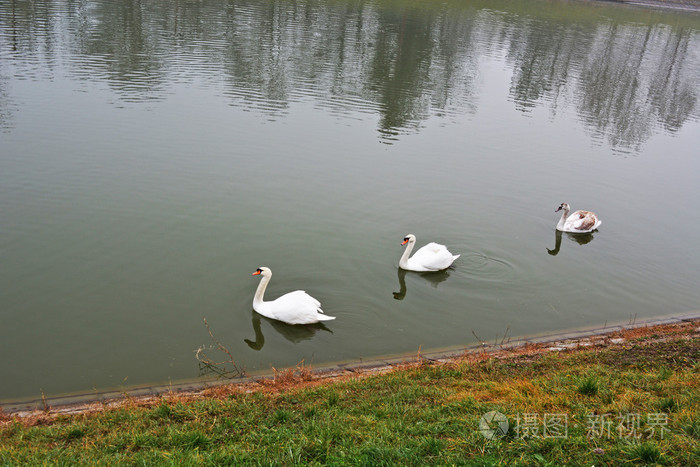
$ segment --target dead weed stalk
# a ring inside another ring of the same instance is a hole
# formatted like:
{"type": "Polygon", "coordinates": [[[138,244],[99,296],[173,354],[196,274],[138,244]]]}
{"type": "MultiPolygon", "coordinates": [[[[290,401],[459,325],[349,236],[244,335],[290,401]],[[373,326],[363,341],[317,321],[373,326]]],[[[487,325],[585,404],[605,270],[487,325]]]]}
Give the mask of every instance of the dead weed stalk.
{"type": "Polygon", "coordinates": [[[217,350],[225,354],[228,358],[222,361],[217,361],[209,357],[205,352],[206,346],[202,345],[196,351],[195,357],[199,363],[200,374],[204,375],[209,374],[215,374],[222,378],[234,378],[246,376],[246,372],[241,366],[237,365],[230,351],[214,336],[206,319],[203,317],[203,321],[211,338],[214,343],[217,350]]]}

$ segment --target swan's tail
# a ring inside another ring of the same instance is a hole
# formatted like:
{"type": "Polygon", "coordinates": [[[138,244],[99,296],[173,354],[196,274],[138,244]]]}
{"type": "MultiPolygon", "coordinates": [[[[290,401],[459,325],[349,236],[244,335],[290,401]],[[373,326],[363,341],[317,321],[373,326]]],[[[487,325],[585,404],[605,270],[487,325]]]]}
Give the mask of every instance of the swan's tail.
{"type": "Polygon", "coordinates": [[[334,317],[328,316],[324,314],[320,313],[318,313],[317,317],[319,321],[326,321],[333,320],[336,318],[334,317]]]}

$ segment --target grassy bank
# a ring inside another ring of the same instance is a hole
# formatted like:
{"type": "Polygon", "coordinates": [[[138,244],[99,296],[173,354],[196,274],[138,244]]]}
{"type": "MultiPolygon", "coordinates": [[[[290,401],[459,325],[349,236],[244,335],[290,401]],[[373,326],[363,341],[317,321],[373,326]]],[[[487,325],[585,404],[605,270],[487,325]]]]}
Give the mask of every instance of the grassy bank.
{"type": "Polygon", "coordinates": [[[352,376],[321,381],[305,368],[278,373],[274,380],[265,380],[254,385],[223,387],[208,391],[207,395],[168,395],[155,399],[125,401],[120,407],[68,416],[43,413],[20,419],[4,414],[0,428],[0,465],[49,464],[296,464],[395,464],[418,465],[433,464],[616,465],[627,464],[700,465],[700,335],[697,322],[631,331],[552,351],[543,346],[468,356],[448,362],[419,361],[380,374],[352,376]],[[484,415],[494,411],[506,417],[509,427],[488,415],[489,424],[479,424],[484,415]]]}

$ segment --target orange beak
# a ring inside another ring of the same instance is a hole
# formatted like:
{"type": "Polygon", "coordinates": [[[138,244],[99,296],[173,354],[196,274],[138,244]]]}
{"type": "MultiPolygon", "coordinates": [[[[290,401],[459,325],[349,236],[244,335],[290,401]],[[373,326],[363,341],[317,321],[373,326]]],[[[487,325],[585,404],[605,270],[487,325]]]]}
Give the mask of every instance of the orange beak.
{"type": "Polygon", "coordinates": [[[260,272],[262,271],[258,270],[253,273],[251,274],[254,275],[259,275],[262,273],[260,272]]]}
{"type": "Polygon", "coordinates": [[[409,240],[405,240],[400,244],[402,245],[406,245],[404,244],[408,243],[409,240]]]}

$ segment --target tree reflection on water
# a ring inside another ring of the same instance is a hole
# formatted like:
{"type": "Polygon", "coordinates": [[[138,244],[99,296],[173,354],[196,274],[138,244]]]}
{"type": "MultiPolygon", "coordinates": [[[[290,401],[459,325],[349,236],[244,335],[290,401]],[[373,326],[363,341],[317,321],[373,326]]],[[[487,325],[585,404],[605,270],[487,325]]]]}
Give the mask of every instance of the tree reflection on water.
{"type": "MultiPolygon", "coordinates": [[[[175,82],[195,82],[205,86],[223,83],[225,96],[231,105],[247,107],[279,118],[294,101],[312,98],[317,105],[341,115],[350,110],[377,114],[379,139],[389,144],[400,135],[417,131],[428,117],[473,114],[479,109],[479,77],[482,56],[504,55],[512,72],[510,96],[516,108],[524,113],[541,106],[554,114],[571,105],[595,141],[606,139],[613,148],[636,150],[659,128],[676,133],[689,118],[698,118],[698,56],[690,52],[700,49],[697,20],[664,13],[611,8],[607,15],[597,14],[597,6],[550,2],[543,9],[539,2],[476,1],[418,5],[414,2],[336,2],[231,0],[223,3],[217,0],[160,2],[78,2],[39,0],[27,3],[14,0],[0,5],[0,48],[18,76],[31,77],[65,66],[78,80],[106,82],[121,101],[149,101],[165,99],[175,82]],[[35,67],[36,60],[44,61],[42,69],[35,67]]],[[[0,79],[0,126],[12,126],[13,96],[0,79]]]]}

